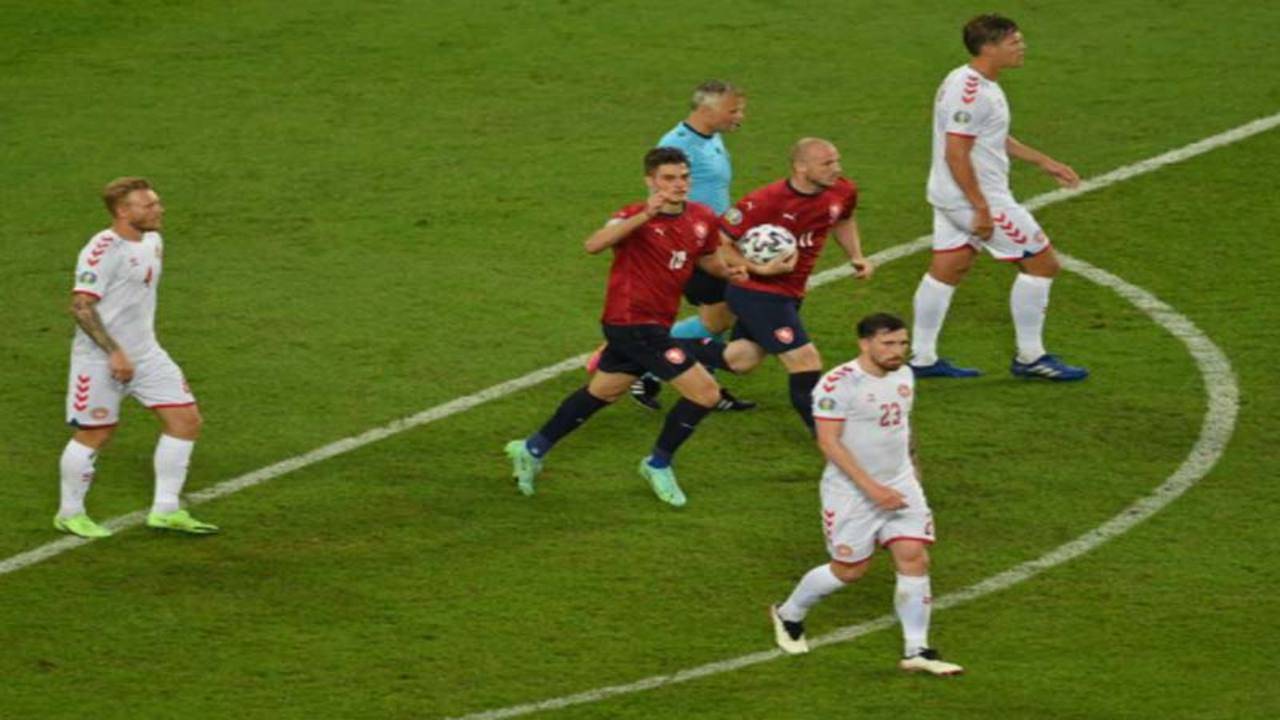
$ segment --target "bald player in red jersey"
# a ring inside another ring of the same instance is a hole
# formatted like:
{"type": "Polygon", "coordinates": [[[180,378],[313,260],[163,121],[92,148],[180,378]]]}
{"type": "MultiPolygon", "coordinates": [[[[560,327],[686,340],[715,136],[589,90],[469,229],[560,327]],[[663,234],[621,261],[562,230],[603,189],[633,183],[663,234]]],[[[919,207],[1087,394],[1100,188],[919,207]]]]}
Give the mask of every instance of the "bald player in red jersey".
{"type": "Polygon", "coordinates": [[[584,423],[592,414],[628,393],[632,381],[647,372],[667,382],[684,396],[669,412],[651,454],[641,461],[639,470],[660,500],[678,507],[687,502],[670,467],[673,455],[720,399],[720,388],[707,369],[697,361],[704,354],[720,357],[725,345],[711,341],[676,340],[668,332],[677,315],[683,288],[696,265],[715,276],[729,276],[718,255],[718,217],[709,207],[687,200],[690,173],[686,156],[679,149],[660,147],[645,154],[646,183],[651,193],[647,201],[626,206],[586,240],[585,249],[592,255],[611,248],[614,254],[601,324],[606,341],[597,368],[589,383],[568,396],[541,429],[526,439],[510,441],[505,448],[520,492],[531,495],[544,458],[554,444],[584,423]]]}
{"type": "Polygon", "coordinates": [[[805,137],[791,147],[791,176],[748,193],[721,218],[722,256],[728,266],[748,270],[749,279],[729,286],[725,296],[737,319],[731,341],[720,358],[703,358],[711,366],[745,374],[759,365],[768,354],[776,355],[788,371],[791,402],[811,433],[814,428],[811,393],[822,373],[822,359],[798,316],[808,281],[830,233],[848,256],[858,279],[870,278],[874,265],[863,256],[859,232],[853,215],[858,197],[857,185],[842,176],[839,152],[830,141],[805,137]],[[797,238],[797,251],[783,262],[762,266],[749,263],[736,248],[735,241],[751,228],[765,223],[785,227],[797,238]]]}

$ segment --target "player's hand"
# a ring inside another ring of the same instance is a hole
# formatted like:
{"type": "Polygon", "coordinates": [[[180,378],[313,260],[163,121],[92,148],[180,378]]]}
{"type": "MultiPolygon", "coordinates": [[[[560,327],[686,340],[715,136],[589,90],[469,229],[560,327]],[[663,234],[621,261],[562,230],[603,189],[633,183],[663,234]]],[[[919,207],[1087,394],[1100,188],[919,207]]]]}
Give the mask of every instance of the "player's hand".
{"type": "Polygon", "coordinates": [[[875,266],[870,260],[864,257],[860,257],[849,260],[854,270],[854,277],[860,279],[870,279],[874,272],[875,266]]]}
{"type": "Polygon", "coordinates": [[[118,348],[109,354],[109,368],[112,377],[121,383],[127,383],[131,381],[134,375],[135,369],[133,364],[126,354],[118,348]]]}
{"type": "Polygon", "coordinates": [[[983,241],[989,240],[993,234],[994,226],[989,207],[985,207],[975,208],[972,229],[972,233],[983,241]]]}
{"type": "Polygon", "coordinates": [[[646,201],[645,212],[651,217],[655,216],[659,214],[663,205],[671,202],[666,193],[660,190],[653,190],[646,201]]]}
{"type": "Polygon", "coordinates": [[[759,275],[770,276],[786,274],[794,270],[798,259],[798,252],[793,252],[785,256],[779,256],[762,265],[757,265],[754,271],[759,275]]]}
{"type": "Polygon", "coordinates": [[[903,495],[899,492],[891,488],[884,485],[877,484],[866,491],[868,496],[880,509],[888,511],[894,511],[906,508],[907,504],[903,495]]]}
{"type": "Polygon", "coordinates": [[[1051,176],[1061,185],[1065,187],[1072,188],[1077,187],[1080,183],[1080,178],[1074,169],[1067,165],[1051,159],[1046,159],[1041,166],[1044,171],[1051,176]]]}

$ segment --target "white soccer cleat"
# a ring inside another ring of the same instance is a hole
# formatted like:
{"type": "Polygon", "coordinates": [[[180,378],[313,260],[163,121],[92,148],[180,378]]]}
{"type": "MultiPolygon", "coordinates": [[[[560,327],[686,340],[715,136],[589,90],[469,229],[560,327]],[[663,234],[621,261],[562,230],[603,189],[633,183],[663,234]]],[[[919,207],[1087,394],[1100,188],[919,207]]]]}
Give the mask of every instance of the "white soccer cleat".
{"type": "Polygon", "coordinates": [[[901,659],[898,665],[901,670],[908,672],[924,672],[938,676],[946,676],[959,675],[964,672],[964,668],[956,664],[943,661],[939,653],[935,649],[926,648],[912,656],[901,659]]]}
{"type": "Polygon", "coordinates": [[[775,631],[775,641],[778,647],[787,654],[796,655],[808,653],[809,648],[805,635],[803,623],[788,621],[782,618],[778,613],[777,605],[771,605],[769,611],[775,631]]]}

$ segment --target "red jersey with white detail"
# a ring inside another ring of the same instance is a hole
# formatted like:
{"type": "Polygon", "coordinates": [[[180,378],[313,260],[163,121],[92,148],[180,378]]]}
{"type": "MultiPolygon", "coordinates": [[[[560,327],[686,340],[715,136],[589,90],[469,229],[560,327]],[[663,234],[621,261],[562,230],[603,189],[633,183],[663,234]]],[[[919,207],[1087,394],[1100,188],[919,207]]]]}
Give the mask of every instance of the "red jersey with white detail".
{"type": "MultiPolygon", "coordinates": [[[[657,214],[613,246],[614,259],[611,267],[602,322],[613,325],[672,325],[677,314],[684,286],[690,277],[698,259],[718,250],[717,215],[707,206],[694,202],[687,202],[684,211],[677,215],[657,214]]],[[[616,212],[609,223],[621,222],[644,211],[645,203],[634,203],[616,212]]]]}
{"type": "Polygon", "coordinates": [[[992,209],[1017,205],[1009,185],[1009,160],[1006,147],[1011,121],[1011,115],[1007,100],[1000,86],[966,64],[950,72],[939,87],[935,101],[933,129],[932,162],[927,188],[927,200],[935,207],[945,209],[970,208],[971,204],[952,175],[945,158],[946,135],[950,134],[973,138],[974,145],[970,156],[981,191],[992,209]]]}
{"type": "Polygon", "coordinates": [[[831,187],[814,194],[804,194],[793,188],[788,180],[779,180],[747,194],[721,218],[721,229],[735,240],[752,227],[763,224],[779,225],[789,230],[796,237],[799,256],[793,272],[774,276],[752,276],[739,287],[797,298],[804,298],[808,278],[816,264],[830,230],[838,222],[850,218],[857,204],[857,189],[853,181],[840,177],[831,187]]]}
{"type": "MultiPolygon", "coordinates": [[[[73,292],[91,295],[99,299],[95,307],[107,332],[131,359],[137,360],[159,347],[154,330],[154,320],[157,302],[157,289],[162,268],[163,242],[159,233],[145,232],[139,241],[126,240],[109,229],[96,234],[81,251],[77,262],[73,292]]],[[[105,352],[82,330],[77,326],[72,355],[81,356],[106,356],[105,352]]]]}
{"type": "MultiPolygon", "coordinates": [[[[840,440],[861,467],[878,483],[895,485],[915,476],[910,454],[910,414],[914,399],[914,373],[905,366],[880,377],[867,373],[855,359],[825,373],[813,392],[813,413],[816,422],[843,422],[840,440]]],[[[846,487],[851,481],[834,463],[828,462],[822,480],[846,487]]]]}

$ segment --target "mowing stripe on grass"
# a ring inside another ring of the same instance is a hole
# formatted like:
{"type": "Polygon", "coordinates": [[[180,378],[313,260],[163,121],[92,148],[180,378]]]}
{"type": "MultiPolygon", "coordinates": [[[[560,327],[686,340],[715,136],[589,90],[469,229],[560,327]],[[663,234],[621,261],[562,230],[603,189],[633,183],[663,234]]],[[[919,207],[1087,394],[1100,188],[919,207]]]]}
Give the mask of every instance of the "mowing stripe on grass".
{"type": "MultiPolygon", "coordinates": [[[[256,485],[413,428],[433,422],[538,384],[581,365],[587,357],[583,354],[545,367],[518,378],[501,383],[363,433],[333,442],[311,451],[217,484],[187,496],[188,505],[197,505],[256,485]]],[[[1118,169],[1081,183],[1078,188],[1057,190],[1037,196],[1024,204],[1030,209],[1035,209],[1105,187],[1244,139],[1280,125],[1280,113],[1276,113],[1194,143],[1118,169]]],[[[93,541],[75,537],[65,537],[0,561],[0,576],[43,561],[93,541]]],[[[873,261],[883,264],[929,247],[929,238],[925,236],[872,255],[873,261]]],[[[136,511],[102,523],[115,532],[141,525],[145,519],[146,511],[136,511]]],[[[810,277],[810,287],[817,287],[849,274],[848,265],[828,270],[810,277]]],[[[1081,265],[1066,265],[1070,269],[1084,269],[1081,265]]]]}

